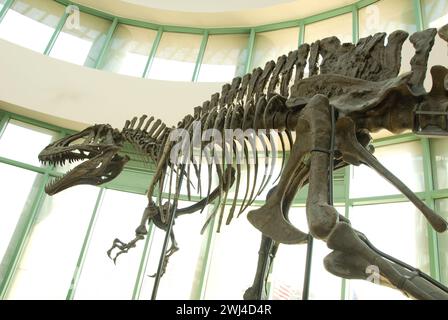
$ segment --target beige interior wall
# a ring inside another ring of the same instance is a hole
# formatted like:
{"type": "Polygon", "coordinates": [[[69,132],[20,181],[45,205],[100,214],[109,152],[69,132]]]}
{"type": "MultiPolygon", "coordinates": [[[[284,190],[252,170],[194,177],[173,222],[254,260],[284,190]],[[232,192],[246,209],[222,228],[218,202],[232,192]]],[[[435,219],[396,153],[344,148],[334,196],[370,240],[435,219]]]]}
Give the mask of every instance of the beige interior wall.
{"type": "Polygon", "coordinates": [[[160,118],[170,125],[175,125],[187,114],[193,112],[193,108],[209,98],[214,92],[221,91],[222,83],[196,83],[152,80],[126,76],[79,66],[51,58],[0,39],[0,50],[1,54],[0,65],[0,108],[15,112],[65,127],[73,129],[79,129],[93,123],[109,123],[120,128],[126,119],[145,114],[160,118]]]}

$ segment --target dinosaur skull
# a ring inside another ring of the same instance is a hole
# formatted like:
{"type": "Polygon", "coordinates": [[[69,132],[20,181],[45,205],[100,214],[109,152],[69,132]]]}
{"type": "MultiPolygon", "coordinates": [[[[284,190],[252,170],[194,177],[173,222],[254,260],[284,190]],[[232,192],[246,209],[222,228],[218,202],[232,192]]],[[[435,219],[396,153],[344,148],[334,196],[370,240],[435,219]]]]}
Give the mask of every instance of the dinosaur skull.
{"type": "Polygon", "coordinates": [[[123,139],[120,133],[109,125],[94,125],[80,132],[61,139],[48,145],[39,155],[39,160],[44,163],[52,165],[62,165],[68,161],[69,163],[86,160],[73,168],[61,177],[56,178],[45,187],[45,192],[51,196],[61,191],[76,185],[84,184],[95,185],[100,185],[114,179],[122,170],[129,157],[118,155],[123,143],[123,139]]]}

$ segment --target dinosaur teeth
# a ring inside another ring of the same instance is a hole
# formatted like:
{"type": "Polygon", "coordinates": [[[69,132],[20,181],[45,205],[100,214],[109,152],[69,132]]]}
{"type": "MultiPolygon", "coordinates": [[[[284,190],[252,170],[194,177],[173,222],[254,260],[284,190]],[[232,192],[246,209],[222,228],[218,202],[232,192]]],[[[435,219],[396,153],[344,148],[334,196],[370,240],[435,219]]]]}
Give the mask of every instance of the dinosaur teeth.
{"type": "Polygon", "coordinates": [[[65,152],[60,154],[48,156],[47,158],[38,160],[43,164],[46,165],[64,166],[67,162],[70,163],[90,158],[89,153],[87,154],[83,153],[77,154],[75,154],[71,152],[65,152]]]}

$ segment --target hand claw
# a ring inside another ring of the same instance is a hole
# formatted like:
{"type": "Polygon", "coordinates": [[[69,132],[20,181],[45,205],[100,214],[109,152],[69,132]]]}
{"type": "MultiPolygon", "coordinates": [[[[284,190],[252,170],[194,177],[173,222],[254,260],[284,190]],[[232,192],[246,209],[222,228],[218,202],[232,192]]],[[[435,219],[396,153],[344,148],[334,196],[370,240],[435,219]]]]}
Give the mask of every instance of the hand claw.
{"type": "Polygon", "coordinates": [[[144,238],[143,236],[137,236],[135,239],[128,243],[125,243],[118,239],[115,239],[112,246],[107,252],[108,257],[112,260],[116,266],[116,261],[119,255],[126,253],[130,250],[128,249],[135,247],[136,245],[135,246],[136,241],[140,240],[144,238]],[[114,258],[112,258],[112,252],[115,248],[119,249],[114,258]]]}

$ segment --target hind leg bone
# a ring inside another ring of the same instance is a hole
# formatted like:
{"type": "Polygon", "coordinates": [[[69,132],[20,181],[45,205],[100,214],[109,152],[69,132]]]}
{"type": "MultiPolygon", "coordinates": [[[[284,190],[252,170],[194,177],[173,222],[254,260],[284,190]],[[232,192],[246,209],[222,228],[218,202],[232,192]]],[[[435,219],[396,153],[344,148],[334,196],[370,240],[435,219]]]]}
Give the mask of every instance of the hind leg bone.
{"type": "MultiPolygon", "coordinates": [[[[304,181],[310,169],[310,158],[316,157],[327,156],[324,154],[320,155],[311,151],[316,148],[326,148],[320,142],[322,136],[328,136],[331,129],[329,122],[329,101],[324,95],[316,95],[309,102],[302,112],[301,116],[298,120],[295,132],[298,138],[294,141],[288,161],[279,182],[272,195],[263,206],[256,210],[249,212],[248,217],[249,221],[259,230],[265,235],[270,237],[275,241],[286,244],[295,244],[304,243],[308,240],[308,235],[293,227],[285,218],[283,206],[286,194],[295,194],[300,186],[300,181],[304,181]]],[[[333,212],[329,214],[332,214],[336,217],[337,213],[333,212]]],[[[327,151],[329,146],[326,146],[327,151]]]]}

